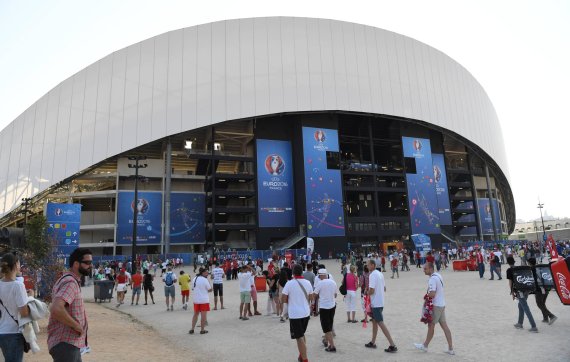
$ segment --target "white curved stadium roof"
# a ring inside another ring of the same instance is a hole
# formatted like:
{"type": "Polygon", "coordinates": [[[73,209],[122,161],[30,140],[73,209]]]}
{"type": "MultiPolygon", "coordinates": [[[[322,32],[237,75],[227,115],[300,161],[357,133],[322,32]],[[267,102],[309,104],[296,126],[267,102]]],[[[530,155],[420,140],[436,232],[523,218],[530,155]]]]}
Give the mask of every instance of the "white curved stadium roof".
{"type": "Polygon", "coordinates": [[[336,110],[384,114],[424,121],[456,133],[476,144],[490,156],[508,177],[507,163],[500,125],[492,104],[482,87],[462,66],[440,51],[411,38],[378,28],[340,21],[305,18],[271,17],[221,21],[168,32],[116,51],[63,81],[32,105],[0,133],[0,217],[19,205],[22,197],[30,197],[105,159],[166,136],[228,120],[285,112],[336,110]]]}

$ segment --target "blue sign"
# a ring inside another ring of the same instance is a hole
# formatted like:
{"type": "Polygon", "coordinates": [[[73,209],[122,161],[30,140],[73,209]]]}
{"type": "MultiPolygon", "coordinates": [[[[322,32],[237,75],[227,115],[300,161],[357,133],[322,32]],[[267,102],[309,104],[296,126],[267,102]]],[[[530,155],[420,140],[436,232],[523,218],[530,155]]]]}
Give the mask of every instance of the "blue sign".
{"type": "Polygon", "coordinates": [[[414,243],[416,250],[421,251],[423,256],[424,254],[422,253],[427,253],[427,252],[432,250],[431,245],[431,240],[429,236],[424,234],[412,234],[411,237],[414,243]]]}
{"type": "Polygon", "coordinates": [[[501,235],[501,227],[499,210],[497,200],[492,198],[492,203],[490,203],[488,198],[478,198],[478,209],[481,225],[483,235],[493,235],[493,221],[491,209],[491,204],[492,204],[493,210],[495,223],[496,233],[501,235]]]}
{"type": "Polygon", "coordinates": [[[427,139],[402,137],[404,157],[414,158],[416,166],[416,173],[406,173],[408,196],[412,233],[415,234],[433,234],[440,233],[440,219],[438,207],[434,176],[434,167],[432,161],[430,141],[427,139]]]}
{"type": "Polygon", "coordinates": [[[327,168],[327,151],[339,152],[338,130],[303,127],[304,169],[308,236],[314,237],[341,236],[345,235],[341,174],[340,170],[327,168]]]}
{"type": "Polygon", "coordinates": [[[452,221],[448,191],[445,163],[443,154],[432,154],[434,181],[438,206],[439,224],[442,225],[451,225],[452,221]]]}
{"type": "Polygon", "coordinates": [[[259,227],[295,227],[294,199],[293,166],[291,152],[291,143],[287,141],[257,139],[257,169],[258,203],[259,227]]]}
{"type": "MultiPolygon", "coordinates": [[[[160,244],[162,239],[161,225],[162,223],[162,194],[159,192],[150,192],[144,191],[138,192],[137,209],[138,207],[137,218],[137,245],[144,244],[160,244]]],[[[128,245],[132,244],[133,221],[134,201],[134,191],[119,191],[117,203],[117,218],[118,222],[117,229],[117,244],[128,245]]]]}
{"type": "Polygon", "coordinates": [[[205,243],[205,195],[202,193],[182,193],[172,192],[170,199],[170,239],[171,243],[193,243],[200,244],[205,243]]]}
{"type": "Polygon", "coordinates": [[[81,204],[69,204],[47,203],[45,213],[48,226],[47,232],[49,237],[53,238],[56,242],[57,248],[57,254],[63,256],[67,257],[79,246],[80,238],[80,228],[81,208],[81,204]]]}

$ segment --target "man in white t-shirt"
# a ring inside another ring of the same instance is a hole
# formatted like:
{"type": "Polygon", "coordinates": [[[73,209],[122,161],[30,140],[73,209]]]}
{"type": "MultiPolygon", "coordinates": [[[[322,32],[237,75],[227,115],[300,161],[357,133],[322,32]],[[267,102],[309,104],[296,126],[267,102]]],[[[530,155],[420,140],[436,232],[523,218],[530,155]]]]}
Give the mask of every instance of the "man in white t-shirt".
{"type": "Polygon", "coordinates": [[[446,322],[445,313],[445,301],[443,283],[441,275],[434,271],[434,267],[432,263],[426,263],[423,268],[425,275],[429,276],[428,287],[428,296],[432,298],[433,306],[433,315],[432,320],[428,325],[428,332],[424,343],[415,343],[414,346],[421,351],[427,352],[429,344],[433,337],[436,323],[439,323],[443,330],[448,344],[448,348],[445,352],[451,355],[455,354],[453,349],[451,332],[446,322]]]}
{"type": "Polygon", "coordinates": [[[326,269],[319,269],[318,274],[319,284],[315,287],[314,294],[319,296],[319,313],[321,325],[325,337],[324,344],[326,341],[326,346],[325,351],[330,352],[336,352],[336,347],[333,340],[333,325],[336,307],[337,286],[333,279],[328,279],[328,273],[326,269]]]}
{"type": "Polygon", "coordinates": [[[194,334],[194,329],[197,323],[198,315],[201,317],[200,334],[208,333],[208,331],[204,329],[207,321],[207,312],[210,310],[209,297],[208,293],[213,291],[207,278],[208,270],[204,268],[200,268],[198,273],[192,281],[192,292],[194,307],[194,313],[192,321],[192,327],[188,334],[194,334]]]}
{"type": "Polygon", "coordinates": [[[313,293],[313,289],[310,283],[302,277],[303,269],[301,265],[297,264],[293,268],[293,278],[286,283],[282,291],[282,300],[284,313],[288,313],[290,325],[290,332],[291,338],[296,340],[299,352],[299,356],[298,360],[304,362],[308,361],[307,354],[305,334],[308,324],[310,316],[310,303],[313,293]]]}
{"type": "Polygon", "coordinates": [[[238,277],[240,294],[240,320],[248,320],[247,314],[251,300],[251,278],[252,276],[251,267],[247,265],[243,265],[238,273],[238,277]]]}
{"type": "Polygon", "coordinates": [[[383,321],[384,295],[385,291],[386,291],[384,278],[382,273],[376,269],[376,264],[374,259],[370,259],[368,262],[368,270],[372,270],[369,276],[368,294],[370,297],[372,316],[372,322],[373,326],[372,331],[372,341],[368,343],[364,347],[371,348],[377,348],[375,343],[379,326],[380,328],[387,339],[389,343],[389,347],[384,350],[385,352],[392,353],[397,352],[397,348],[392,339],[389,331],[383,321]]]}
{"type": "Polygon", "coordinates": [[[219,263],[216,261],[215,267],[212,272],[213,287],[214,297],[214,310],[217,310],[217,306],[218,296],[219,294],[221,309],[225,309],[223,305],[223,281],[224,273],[223,269],[219,267],[219,263]]]}

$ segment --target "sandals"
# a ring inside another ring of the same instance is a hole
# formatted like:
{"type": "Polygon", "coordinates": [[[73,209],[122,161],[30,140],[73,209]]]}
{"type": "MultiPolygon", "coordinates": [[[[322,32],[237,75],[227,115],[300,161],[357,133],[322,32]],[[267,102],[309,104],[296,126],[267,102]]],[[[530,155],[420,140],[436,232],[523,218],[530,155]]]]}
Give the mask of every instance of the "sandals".
{"type": "Polygon", "coordinates": [[[204,330],[200,331],[200,334],[206,334],[209,332],[207,330],[204,330]]]}
{"type": "Polygon", "coordinates": [[[189,331],[189,334],[194,334],[194,330],[193,329],[189,331]]]}
{"type": "Polygon", "coordinates": [[[386,350],[385,348],[384,351],[389,353],[393,353],[397,352],[398,349],[397,348],[395,345],[391,345],[393,346],[389,346],[386,350]]]}
{"type": "Polygon", "coordinates": [[[336,347],[333,347],[327,346],[325,349],[326,352],[336,352],[336,347]]]}
{"type": "Polygon", "coordinates": [[[366,344],[365,343],[365,347],[370,348],[375,348],[373,349],[377,348],[376,344],[375,344],[371,342],[370,342],[366,344]]]}

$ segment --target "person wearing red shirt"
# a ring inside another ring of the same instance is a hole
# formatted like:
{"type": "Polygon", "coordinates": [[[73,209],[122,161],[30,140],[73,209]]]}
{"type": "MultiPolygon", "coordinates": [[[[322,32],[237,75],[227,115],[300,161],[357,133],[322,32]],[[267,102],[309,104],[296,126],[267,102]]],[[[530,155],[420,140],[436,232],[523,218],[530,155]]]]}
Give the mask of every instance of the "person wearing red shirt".
{"type": "Polygon", "coordinates": [[[431,251],[427,253],[426,260],[427,263],[433,263],[431,264],[435,263],[435,259],[431,252],[431,251]]]}
{"type": "Polygon", "coordinates": [[[480,277],[480,279],[483,279],[485,270],[484,257],[480,249],[478,249],[476,255],[477,264],[480,277]]]}
{"type": "Polygon", "coordinates": [[[421,253],[418,251],[417,250],[415,254],[416,266],[417,268],[421,268],[421,253]]]}
{"type": "Polygon", "coordinates": [[[124,300],[125,294],[127,290],[127,284],[129,283],[129,279],[127,275],[126,276],[126,271],[124,268],[120,270],[120,274],[116,277],[115,284],[115,289],[117,292],[117,303],[116,307],[120,307],[121,304],[124,304],[124,300]]]}
{"type": "Polygon", "coordinates": [[[140,269],[137,269],[135,273],[135,274],[132,275],[131,280],[132,295],[131,306],[135,300],[135,294],[136,296],[136,305],[138,305],[141,292],[143,277],[140,272],[140,269]]]}

